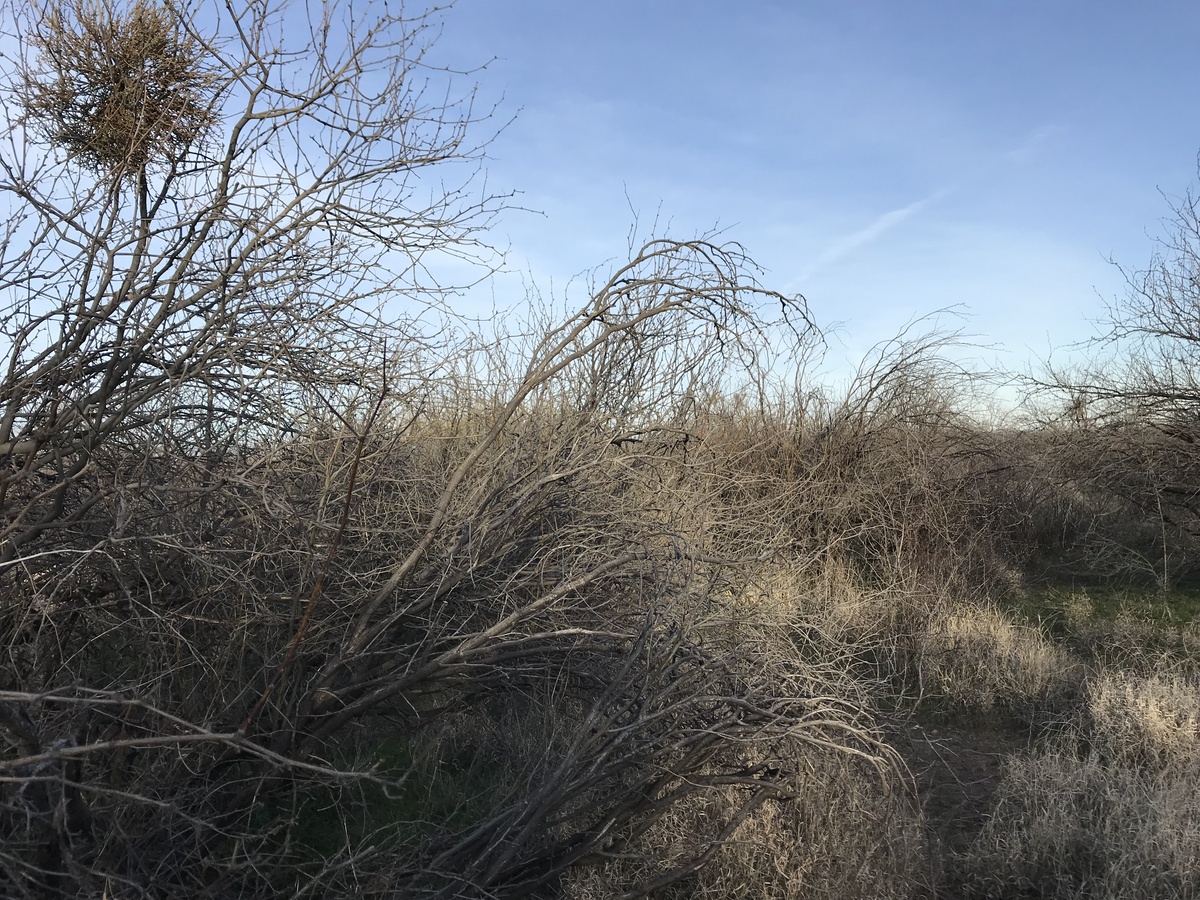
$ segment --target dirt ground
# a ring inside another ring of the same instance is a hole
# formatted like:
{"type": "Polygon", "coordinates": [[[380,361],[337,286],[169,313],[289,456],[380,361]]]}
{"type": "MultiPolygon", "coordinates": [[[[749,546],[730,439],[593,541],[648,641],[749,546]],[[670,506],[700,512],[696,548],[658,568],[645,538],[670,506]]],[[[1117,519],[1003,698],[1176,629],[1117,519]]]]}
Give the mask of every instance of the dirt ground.
{"type": "MultiPolygon", "coordinates": [[[[893,744],[910,769],[922,804],[933,850],[939,858],[934,867],[949,875],[944,862],[955,853],[966,850],[989,819],[1002,774],[1002,764],[1005,757],[1029,749],[1031,738],[1027,730],[1006,727],[1003,723],[964,725],[948,724],[924,724],[913,722],[893,737],[893,744]]],[[[958,900],[960,894],[949,884],[954,878],[936,877],[941,884],[931,896],[943,900],[958,900]]]]}

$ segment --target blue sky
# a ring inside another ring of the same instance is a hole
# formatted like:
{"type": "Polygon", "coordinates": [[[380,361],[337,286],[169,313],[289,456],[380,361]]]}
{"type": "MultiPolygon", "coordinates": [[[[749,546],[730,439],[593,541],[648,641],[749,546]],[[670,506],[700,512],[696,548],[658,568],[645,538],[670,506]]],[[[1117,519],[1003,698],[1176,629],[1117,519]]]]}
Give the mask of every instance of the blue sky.
{"type": "Polygon", "coordinates": [[[508,250],[511,273],[490,286],[500,307],[520,304],[525,280],[560,295],[570,277],[623,256],[635,212],[643,228],[686,238],[719,228],[764,266],[766,286],[806,295],[819,322],[842,325],[836,351],[852,359],[914,318],[953,305],[968,313],[961,325],[978,342],[1001,349],[1000,363],[1012,369],[1088,336],[1123,282],[1108,257],[1134,269],[1147,263],[1169,210],[1162,194],[1179,197],[1194,183],[1200,145],[1200,5],[1193,2],[860,2],[792,2],[461,0],[449,11],[434,56],[458,67],[494,60],[477,76],[484,101],[504,97],[500,116],[517,116],[489,148],[488,178],[493,188],[520,190],[519,204],[537,212],[508,211],[498,222],[491,239],[508,250]]]}

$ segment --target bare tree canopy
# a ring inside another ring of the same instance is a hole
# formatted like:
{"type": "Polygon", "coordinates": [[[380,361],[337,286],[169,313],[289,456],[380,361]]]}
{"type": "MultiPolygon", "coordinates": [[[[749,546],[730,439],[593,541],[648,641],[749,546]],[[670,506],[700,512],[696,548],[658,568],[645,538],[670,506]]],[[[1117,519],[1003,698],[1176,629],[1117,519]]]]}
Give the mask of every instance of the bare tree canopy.
{"type": "Polygon", "coordinates": [[[1158,248],[1145,268],[1122,268],[1128,290],[1110,304],[1103,334],[1092,345],[1105,355],[1100,365],[1060,373],[1055,381],[1072,393],[1078,415],[1111,422],[1122,418],[1190,432],[1194,435],[1200,414],[1200,199],[1191,191],[1172,205],[1172,216],[1165,224],[1165,233],[1158,241],[1158,248]]]}
{"type": "Polygon", "coordinates": [[[1090,523],[1077,542],[1087,567],[1110,577],[1154,578],[1163,589],[1196,572],[1200,551],[1200,390],[1200,200],[1192,192],[1176,203],[1148,266],[1124,269],[1126,293],[1110,303],[1102,334],[1091,343],[1095,358],[1068,368],[1049,370],[1035,381],[1035,392],[1059,403],[1068,427],[1057,433],[1059,477],[1080,494],[1080,512],[1090,523]]]}
{"type": "Polygon", "coordinates": [[[255,426],[268,436],[316,402],[320,392],[368,389],[361,381],[385,356],[423,340],[411,323],[442,289],[425,270],[432,253],[464,253],[501,201],[472,191],[481,148],[467,141],[474,118],[469,89],[460,100],[427,101],[423,89],[436,77],[423,60],[432,19],[327,7],[252,5],[235,16],[217,3],[185,8],[136,3],[127,8],[83,0],[8,9],[21,51],[8,75],[10,117],[2,160],[6,217],[0,259],[0,318],[8,353],[0,430],[0,451],[20,462],[0,477],[0,492],[34,488],[53,469],[52,487],[32,489],[22,513],[1,526],[5,560],[51,521],[62,523],[61,493],[88,468],[99,445],[161,446],[166,440],[192,456],[255,426]],[[461,188],[447,187],[458,164],[461,188]],[[422,174],[431,166],[441,173],[434,182],[422,174]]]}

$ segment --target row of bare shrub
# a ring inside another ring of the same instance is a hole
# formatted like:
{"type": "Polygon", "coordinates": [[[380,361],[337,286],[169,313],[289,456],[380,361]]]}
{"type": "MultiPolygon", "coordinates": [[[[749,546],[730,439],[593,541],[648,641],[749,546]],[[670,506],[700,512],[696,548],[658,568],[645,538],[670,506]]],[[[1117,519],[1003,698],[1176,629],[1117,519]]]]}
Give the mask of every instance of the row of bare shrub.
{"type": "MultiPolygon", "coordinates": [[[[891,758],[846,670],[845,647],[804,631],[805,609],[770,619],[747,600],[770,564],[800,559],[786,519],[806,498],[778,502],[793,473],[748,466],[743,451],[703,427],[695,398],[755,369],[748,349],[767,334],[749,302],[766,295],[741,277],[738,257],[706,243],[655,242],[598,288],[580,313],[500,356],[366,360],[352,388],[310,383],[308,407],[289,406],[272,439],[264,415],[238,433],[235,408],[215,408],[229,431],[196,459],[173,442],[170,416],[88,446],[88,466],[64,482],[60,519],[26,540],[6,570],[4,724],[19,746],[6,761],[4,876],[11,893],[256,896],[275,891],[391,896],[521,896],[553,885],[565,871],[619,855],[643,861],[600,875],[611,890],[660,893],[692,878],[769,820],[798,857],[776,891],[828,884],[864,839],[859,825],[832,834],[818,853],[786,824],[814,816],[816,791],[880,824],[865,892],[878,891],[908,855],[889,843],[890,824],[912,816],[891,758]],[[689,820],[685,842],[669,849],[654,836],[689,820]],[[436,773],[461,770],[469,791],[436,773]]],[[[764,856],[753,850],[736,877],[753,881],[764,856]]],[[[12,485],[10,498],[34,491],[33,478],[12,485]]],[[[72,436],[47,429],[43,448],[72,436]]],[[[797,308],[799,338],[813,335],[797,308]]]]}
{"type": "Polygon", "coordinates": [[[996,433],[994,452],[1005,470],[987,485],[998,507],[1010,509],[1014,544],[1024,549],[1017,559],[1032,579],[1092,584],[1152,585],[1164,591],[1194,582],[1200,527],[1195,501],[1195,486],[1200,478],[1191,437],[1147,422],[1086,420],[1063,418],[996,433]]]}

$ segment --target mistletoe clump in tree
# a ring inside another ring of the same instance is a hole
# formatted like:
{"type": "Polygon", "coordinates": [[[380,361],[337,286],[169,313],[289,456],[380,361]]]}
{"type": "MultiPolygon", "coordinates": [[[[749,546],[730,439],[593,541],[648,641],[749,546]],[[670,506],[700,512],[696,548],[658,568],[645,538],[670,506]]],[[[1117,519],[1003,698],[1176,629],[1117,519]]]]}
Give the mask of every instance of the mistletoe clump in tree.
{"type": "Polygon", "coordinates": [[[72,160],[97,172],[136,175],[155,165],[177,166],[211,131],[219,119],[215,104],[221,79],[200,41],[186,32],[172,10],[140,0],[124,11],[97,0],[81,0],[44,9],[28,39],[38,61],[22,73],[20,96],[27,120],[37,137],[68,152],[72,160]]]}

